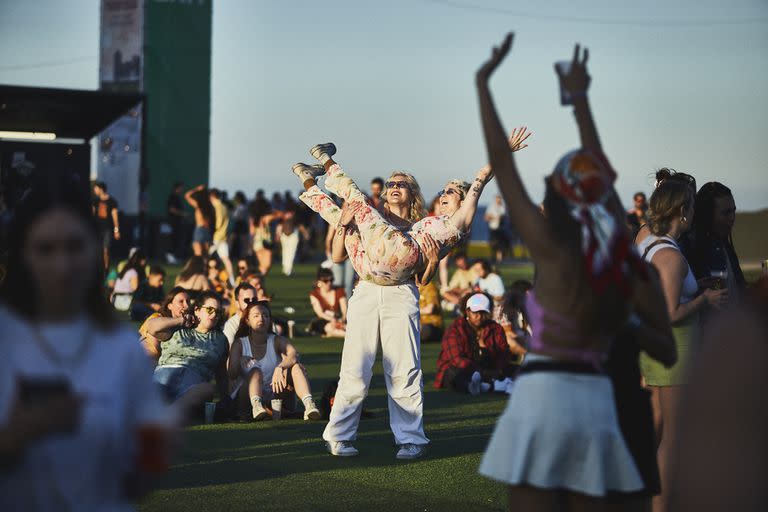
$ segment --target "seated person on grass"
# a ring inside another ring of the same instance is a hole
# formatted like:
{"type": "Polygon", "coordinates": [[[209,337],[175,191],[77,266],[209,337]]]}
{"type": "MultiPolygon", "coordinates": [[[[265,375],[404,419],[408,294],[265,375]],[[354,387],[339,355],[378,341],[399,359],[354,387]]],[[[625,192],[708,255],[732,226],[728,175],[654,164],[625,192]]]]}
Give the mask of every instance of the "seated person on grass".
{"type": "Polygon", "coordinates": [[[282,400],[285,405],[284,410],[290,409],[295,395],[304,403],[304,420],[315,420],[320,418],[320,412],[313,401],[309,382],[305,369],[299,362],[299,354],[287,338],[277,335],[271,330],[272,322],[270,309],[267,302],[252,302],[245,310],[229,355],[228,366],[229,377],[234,380],[242,378],[242,385],[247,386],[252,408],[252,418],[256,421],[268,419],[269,413],[263,404],[276,399],[282,400]]]}
{"type": "Polygon", "coordinates": [[[332,270],[327,268],[319,268],[317,272],[317,278],[314,289],[310,292],[309,297],[312,308],[316,316],[307,327],[307,332],[314,336],[333,337],[344,337],[346,333],[347,298],[343,288],[333,286],[334,279],[332,270]]]}
{"type": "Polygon", "coordinates": [[[513,376],[516,368],[512,361],[513,357],[508,344],[502,327],[491,319],[491,300],[486,294],[476,293],[466,298],[466,304],[463,308],[464,315],[455,319],[445,332],[437,364],[437,371],[434,386],[438,388],[445,388],[460,392],[469,392],[474,395],[491,389],[494,381],[513,376]]]}
{"type": "Polygon", "coordinates": [[[434,280],[426,284],[418,286],[419,295],[420,326],[421,324],[420,338],[421,342],[438,342],[442,339],[444,327],[443,322],[442,311],[438,294],[438,290],[434,280]]]}
{"type": "Polygon", "coordinates": [[[164,287],[165,272],[160,266],[151,266],[147,280],[140,283],[133,297],[130,309],[130,316],[131,320],[144,322],[151,314],[160,311],[165,296],[164,287]]]}
{"type": "Polygon", "coordinates": [[[215,387],[209,383],[216,378],[220,396],[227,397],[228,385],[226,370],[226,363],[228,355],[228,346],[226,338],[220,328],[220,315],[221,301],[216,293],[208,291],[201,294],[195,302],[193,313],[177,318],[158,317],[149,321],[147,326],[148,332],[162,342],[162,352],[154,374],[154,379],[161,387],[166,398],[171,402],[184,401],[186,406],[202,408],[203,403],[213,397],[215,387]],[[182,400],[188,394],[196,399],[192,401],[182,400]]]}
{"type": "Polygon", "coordinates": [[[236,310],[224,324],[223,331],[228,341],[230,348],[235,340],[235,334],[239,328],[242,315],[249,304],[257,301],[257,293],[254,287],[247,282],[242,282],[234,289],[234,303],[236,310]]]}
{"type": "Polygon", "coordinates": [[[158,361],[161,352],[160,341],[149,333],[147,328],[149,321],[157,317],[174,318],[181,318],[189,308],[191,303],[191,299],[189,293],[183,287],[174,287],[164,298],[158,311],[150,315],[139,328],[140,341],[148,356],[156,362],[158,361]]]}
{"type": "Polygon", "coordinates": [[[443,300],[442,305],[443,309],[451,313],[458,313],[460,304],[463,298],[472,291],[472,287],[477,278],[475,272],[470,268],[467,258],[464,254],[459,254],[454,257],[454,262],[457,267],[450,279],[446,287],[441,287],[440,294],[443,300]]]}

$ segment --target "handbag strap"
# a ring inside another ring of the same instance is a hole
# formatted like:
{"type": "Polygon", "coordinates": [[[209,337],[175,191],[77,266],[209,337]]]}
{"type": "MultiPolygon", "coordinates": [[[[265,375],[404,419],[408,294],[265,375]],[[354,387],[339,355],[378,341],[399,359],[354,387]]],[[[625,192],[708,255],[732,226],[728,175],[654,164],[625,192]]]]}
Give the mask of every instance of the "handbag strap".
{"type": "Polygon", "coordinates": [[[645,260],[647,255],[652,248],[656,246],[666,244],[666,245],[670,245],[674,247],[678,247],[674,243],[667,240],[663,238],[660,238],[647,246],[642,256],[642,259],[645,260]]]}

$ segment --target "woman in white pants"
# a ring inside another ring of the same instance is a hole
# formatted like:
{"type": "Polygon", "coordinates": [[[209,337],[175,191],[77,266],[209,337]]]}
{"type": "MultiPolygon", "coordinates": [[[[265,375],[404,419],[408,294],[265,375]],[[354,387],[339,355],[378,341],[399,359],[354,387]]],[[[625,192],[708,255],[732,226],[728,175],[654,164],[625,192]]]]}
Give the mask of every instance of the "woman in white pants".
{"type": "MultiPolygon", "coordinates": [[[[391,428],[399,448],[397,459],[413,459],[423,455],[425,445],[429,442],[423,430],[423,379],[420,361],[420,352],[418,291],[412,275],[406,280],[396,285],[384,286],[375,284],[362,278],[349,301],[347,330],[342,355],[339,383],[329,421],[323,435],[331,454],[339,456],[353,456],[359,453],[350,443],[356,439],[363,401],[367,394],[378,346],[381,342],[391,428]]],[[[388,182],[396,184],[386,190],[384,215],[387,221],[404,231],[424,216],[424,202],[418,183],[410,174],[396,171],[388,182]]],[[[354,209],[344,208],[338,226],[330,226],[336,231],[332,243],[333,260],[340,263],[346,256],[346,247],[355,247],[360,235],[352,224],[354,209]]],[[[324,144],[313,147],[310,153],[328,168],[332,165],[333,146],[324,144]]],[[[432,252],[426,255],[429,260],[425,273],[433,273],[437,263],[437,247],[432,240],[432,252]]],[[[329,190],[343,197],[342,191],[334,190],[333,183],[325,183],[329,190]]]]}
{"type": "Polygon", "coordinates": [[[308,239],[308,234],[305,227],[296,224],[293,212],[287,212],[283,217],[282,221],[278,226],[276,232],[276,236],[281,246],[282,268],[284,275],[291,276],[296,255],[300,240],[299,236],[300,232],[304,240],[308,239]]]}

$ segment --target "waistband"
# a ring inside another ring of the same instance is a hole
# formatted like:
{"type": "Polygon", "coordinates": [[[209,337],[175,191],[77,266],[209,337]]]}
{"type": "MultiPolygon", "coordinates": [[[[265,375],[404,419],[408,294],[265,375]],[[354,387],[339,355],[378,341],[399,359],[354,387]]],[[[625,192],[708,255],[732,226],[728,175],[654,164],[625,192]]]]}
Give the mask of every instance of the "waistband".
{"type": "Polygon", "coordinates": [[[573,361],[538,360],[529,362],[523,365],[518,373],[523,374],[542,372],[554,372],[569,373],[591,375],[607,375],[603,371],[592,364],[592,363],[573,361]]]}

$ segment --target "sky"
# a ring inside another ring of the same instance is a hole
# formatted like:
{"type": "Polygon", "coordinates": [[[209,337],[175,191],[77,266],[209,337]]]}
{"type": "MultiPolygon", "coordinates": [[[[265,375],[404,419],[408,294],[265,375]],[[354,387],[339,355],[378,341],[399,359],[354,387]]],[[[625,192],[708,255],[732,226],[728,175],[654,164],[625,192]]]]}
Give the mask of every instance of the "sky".
{"type": "MultiPolygon", "coordinates": [[[[473,73],[509,30],[516,32],[512,51],[490,82],[505,129],[526,125],[533,133],[527,148],[516,155],[520,171],[534,201],[543,196],[543,180],[563,153],[578,146],[578,135],[570,109],[561,107],[553,62],[570,58],[575,41],[590,48],[591,103],[606,152],[620,175],[616,187],[627,206],[634,191],[652,192],[654,169],[665,166],[693,174],[700,184],[716,179],[732,189],[739,210],[768,208],[768,176],[764,145],[768,139],[768,2],[764,0],[695,0],[628,2],[606,0],[522,2],[503,0],[279,1],[214,0],[213,10],[210,185],[252,195],[258,187],[270,191],[300,188],[290,169],[295,162],[312,162],[307,149],[319,142],[334,141],[339,149],[337,161],[361,183],[400,169],[414,173],[428,199],[451,177],[470,179],[486,161],[473,73]]],[[[0,84],[96,89],[98,85],[99,0],[0,0],[0,84]]],[[[480,202],[489,202],[496,190],[492,184],[480,202]]]]}

